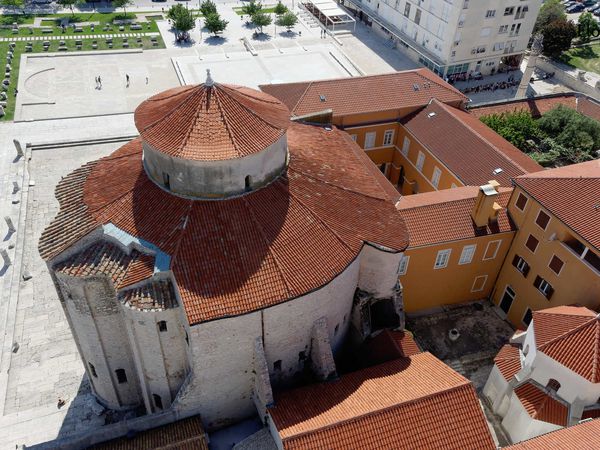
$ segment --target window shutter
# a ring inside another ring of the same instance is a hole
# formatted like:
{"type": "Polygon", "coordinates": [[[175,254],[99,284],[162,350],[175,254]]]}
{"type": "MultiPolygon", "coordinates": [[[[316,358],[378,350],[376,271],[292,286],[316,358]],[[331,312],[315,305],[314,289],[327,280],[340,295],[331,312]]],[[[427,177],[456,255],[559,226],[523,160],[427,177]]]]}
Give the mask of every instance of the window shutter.
{"type": "Polygon", "coordinates": [[[518,266],[517,267],[520,258],[519,256],[515,254],[515,255],[512,261],[512,265],[517,268],[518,266]]]}
{"type": "Polygon", "coordinates": [[[554,292],[554,290],[552,286],[550,285],[549,284],[546,290],[547,292],[546,297],[549,301],[551,299],[554,292]]]}
{"type": "Polygon", "coordinates": [[[530,270],[530,267],[526,262],[522,272],[523,276],[526,278],[530,270]]]}
{"type": "Polygon", "coordinates": [[[534,283],[534,287],[535,287],[539,289],[540,283],[541,285],[542,278],[540,276],[536,276],[534,283]]]}

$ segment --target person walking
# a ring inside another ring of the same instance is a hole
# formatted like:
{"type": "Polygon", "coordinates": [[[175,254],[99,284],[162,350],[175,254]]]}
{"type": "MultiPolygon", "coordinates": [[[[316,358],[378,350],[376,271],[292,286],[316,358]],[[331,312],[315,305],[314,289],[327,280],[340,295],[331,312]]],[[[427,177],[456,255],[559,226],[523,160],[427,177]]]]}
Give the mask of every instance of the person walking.
{"type": "Polygon", "coordinates": [[[130,78],[128,74],[126,74],[126,87],[129,87],[130,82],[130,78]]]}
{"type": "Polygon", "coordinates": [[[100,75],[98,77],[98,83],[99,89],[102,89],[102,81],[100,75]]]}
{"type": "Polygon", "coordinates": [[[98,89],[99,85],[98,77],[95,77],[95,81],[96,87],[94,88],[98,89]]]}

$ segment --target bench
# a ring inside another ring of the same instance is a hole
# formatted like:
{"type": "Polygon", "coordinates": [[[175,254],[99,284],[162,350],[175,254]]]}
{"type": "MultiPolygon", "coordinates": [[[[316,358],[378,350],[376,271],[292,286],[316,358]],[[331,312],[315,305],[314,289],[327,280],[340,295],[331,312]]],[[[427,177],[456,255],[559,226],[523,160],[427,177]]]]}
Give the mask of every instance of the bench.
{"type": "Polygon", "coordinates": [[[74,31],[75,33],[79,33],[83,32],[83,28],[81,27],[75,27],[74,31]]]}
{"type": "Polygon", "coordinates": [[[68,51],[68,48],[65,46],[61,46],[57,49],[60,51],[68,51]]]}
{"type": "Polygon", "coordinates": [[[127,42],[123,42],[122,46],[124,47],[122,48],[129,48],[129,44],[127,42]]]}
{"type": "Polygon", "coordinates": [[[133,24],[130,26],[130,30],[141,30],[144,28],[139,24],[133,24]]]}
{"type": "Polygon", "coordinates": [[[113,48],[113,44],[111,41],[109,44],[108,42],[108,46],[111,50],[113,48]]]}
{"type": "Polygon", "coordinates": [[[123,25],[120,25],[119,27],[119,31],[125,31],[125,29],[123,25]]]}
{"type": "Polygon", "coordinates": [[[53,29],[52,28],[44,27],[41,29],[42,33],[53,33],[53,29]]]}

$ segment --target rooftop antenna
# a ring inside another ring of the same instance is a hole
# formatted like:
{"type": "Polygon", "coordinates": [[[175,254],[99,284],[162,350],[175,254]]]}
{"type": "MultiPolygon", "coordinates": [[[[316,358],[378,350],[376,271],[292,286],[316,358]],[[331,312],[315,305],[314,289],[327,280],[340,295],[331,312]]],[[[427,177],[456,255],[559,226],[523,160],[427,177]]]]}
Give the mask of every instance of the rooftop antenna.
{"type": "Polygon", "coordinates": [[[206,80],[204,84],[208,87],[212,87],[214,85],[214,81],[211,76],[210,71],[210,69],[206,69],[207,75],[207,76],[206,80]]]}

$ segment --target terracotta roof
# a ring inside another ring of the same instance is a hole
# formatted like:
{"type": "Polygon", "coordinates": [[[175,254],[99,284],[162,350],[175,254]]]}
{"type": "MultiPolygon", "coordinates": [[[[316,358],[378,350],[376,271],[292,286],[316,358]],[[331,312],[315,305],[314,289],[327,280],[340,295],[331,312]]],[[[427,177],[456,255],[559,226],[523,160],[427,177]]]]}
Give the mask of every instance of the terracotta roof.
{"type": "Polygon", "coordinates": [[[268,409],[286,449],[326,448],[331,449],[359,448],[363,449],[394,448],[429,449],[433,448],[480,449],[495,447],[474,389],[470,382],[429,353],[420,353],[407,358],[398,359],[342,376],[339,380],[304,387],[285,392],[276,397],[275,406],[268,409]]]}
{"type": "Polygon", "coordinates": [[[56,272],[75,277],[87,277],[101,275],[106,275],[112,278],[115,288],[119,289],[134,284],[152,276],[154,272],[154,258],[134,250],[129,255],[122,251],[117,246],[105,241],[100,241],[89,246],[53,267],[56,272]]]}
{"type": "Polygon", "coordinates": [[[412,135],[466,185],[483,185],[493,178],[503,186],[511,186],[511,178],[531,172],[541,171],[542,167],[479,120],[469,113],[447,105],[434,98],[430,104],[418,112],[404,119],[403,124],[412,135]],[[493,174],[497,168],[503,169],[499,174],[493,174]]]}
{"type": "MultiPolygon", "coordinates": [[[[287,173],[265,187],[240,197],[219,201],[192,200],[174,196],[160,188],[148,178],[142,166],[140,138],[128,143],[111,155],[87,166],[83,175],[78,171],[61,181],[58,188],[62,199],[61,207],[76,212],[88,232],[101,225],[111,223],[123,231],[153,244],[171,257],[171,264],[190,324],[251,312],[303,295],[328,283],[345,269],[357,256],[366,240],[394,251],[402,251],[407,245],[407,230],[394,207],[395,197],[381,185],[387,182],[381,173],[372,171],[372,164],[345,132],[293,123],[288,131],[290,162],[287,173]]],[[[42,235],[39,248],[43,258],[50,259],[78,240],[81,233],[72,234],[71,216],[61,212],[42,235]],[[60,226],[63,219],[68,226],[64,229],[60,226]]]]}
{"type": "Polygon", "coordinates": [[[430,192],[403,197],[398,202],[396,206],[407,227],[409,234],[409,248],[478,237],[494,234],[515,231],[516,227],[507,213],[506,207],[512,191],[510,188],[500,188],[497,202],[505,208],[499,213],[497,222],[489,224],[485,227],[478,228],[473,221],[471,215],[480,187],[470,186],[456,188],[430,192]]]}
{"type": "Polygon", "coordinates": [[[600,408],[593,408],[584,410],[582,415],[581,420],[589,419],[593,419],[600,418],[600,408]]]}
{"type": "Polygon", "coordinates": [[[504,378],[509,382],[517,372],[522,369],[520,355],[518,347],[508,344],[502,347],[494,359],[495,364],[504,378]]]}
{"type": "Polygon", "coordinates": [[[600,251],[600,213],[598,192],[600,192],[600,159],[540,172],[519,177],[514,180],[516,184],[532,196],[555,216],[584,239],[592,246],[600,251]]]}
{"type": "Polygon", "coordinates": [[[584,95],[577,93],[567,93],[563,94],[554,94],[547,96],[528,99],[504,101],[481,105],[470,108],[469,112],[476,117],[481,117],[485,115],[508,113],[516,111],[529,111],[534,118],[538,118],[542,115],[560,105],[576,110],[582,114],[594,119],[600,121],[600,105],[594,100],[584,95]]]}
{"type": "Polygon", "coordinates": [[[521,403],[530,416],[534,419],[541,421],[555,424],[561,426],[566,426],[568,422],[568,407],[562,403],[548,395],[547,393],[530,383],[526,383],[514,389],[514,391],[521,403]]]}
{"type": "Polygon", "coordinates": [[[287,105],[293,115],[299,116],[332,108],[334,116],[350,115],[381,111],[421,107],[427,104],[431,98],[436,98],[443,102],[463,103],[469,100],[466,96],[427,69],[422,68],[386,74],[307,82],[279,84],[261,85],[260,89],[278,98],[287,105]]]}
{"type": "Polygon", "coordinates": [[[131,307],[141,310],[165,310],[177,306],[177,301],[173,285],[171,281],[167,279],[155,280],[138,287],[120,292],[120,299],[131,307]]]}
{"type": "Polygon", "coordinates": [[[91,449],[96,450],[208,450],[208,446],[200,418],[197,416],[185,419],[170,424],[139,432],[133,436],[120,438],[108,441],[104,443],[92,446],[91,449]]]}
{"type": "Polygon", "coordinates": [[[284,133],[289,124],[289,111],[281,102],[267,94],[245,87],[216,84],[210,86],[202,85],[177,87],[160,93],[142,102],[135,110],[135,124],[143,139],[157,149],[171,156],[195,160],[226,160],[244,157],[262,151],[279,139],[284,133]]]}
{"type": "Polygon", "coordinates": [[[373,337],[366,340],[363,345],[364,350],[362,354],[356,356],[361,359],[361,363],[371,363],[368,365],[373,365],[400,358],[414,356],[422,351],[414,340],[412,334],[407,332],[385,329],[373,337]]]}
{"type": "Polygon", "coordinates": [[[565,428],[560,429],[537,437],[529,440],[523,441],[509,447],[505,447],[506,449],[519,450],[547,450],[551,449],[570,450],[598,450],[598,437],[600,434],[600,420],[593,420],[565,428]]]}
{"type": "Polygon", "coordinates": [[[600,383],[600,320],[596,313],[584,307],[563,306],[533,312],[533,327],[537,349],[564,366],[575,372],[593,383],[600,383]]]}

